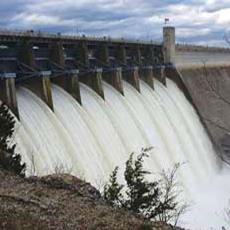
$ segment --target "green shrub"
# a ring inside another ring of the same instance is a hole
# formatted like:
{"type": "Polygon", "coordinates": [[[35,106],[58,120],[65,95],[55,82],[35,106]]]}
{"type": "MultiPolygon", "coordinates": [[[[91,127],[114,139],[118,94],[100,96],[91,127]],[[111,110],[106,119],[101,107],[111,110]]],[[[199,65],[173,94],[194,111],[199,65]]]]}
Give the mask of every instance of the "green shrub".
{"type": "Polygon", "coordinates": [[[139,230],[152,230],[153,228],[152,224],[150,223],[144,223],[140,225],[139,230]]]}
{"type": "Polygon", "coordinates": [[[110,205],[115,206],[119,206],[119,207],[123,206],[123,196],[121,192],[123,188],[123,185],[119,185],[119,184],[117,181],[117,177],[118,167],[116,167],[110,176],[109,183],[105,185],[104,190],[104,196],[105,200],[107,200],[110,205]]]}
{"type": "Polygon", "coordinates": [[[15,122],[14,118],[11,114],[9,110],[6,105],[2,104],[0,104],[0,168],[14,173],[18,175],[23,176],[25,175],[25,164],[21,164],[21,157],[19,154],[15,153],[15,149],[16,145],[11,145],[12,137],[14,132],[15,122]]]}
{"type": "Polygon", "coordinates": [[[143,166],[144,158],[148,157],[148,153],[152,148],[145,148],[147,149],[142,149],[141,154],[137,156],[136,160],[133,159],[133,152],[130,156],[126,163],[126,169],[125,167],[124,177],[126,182],[126,186],[120,185],[117,181],[117,177],[118,167],[115,168],[111,175],[108,183],[104,188],[104,198],[107,202],[113,206],[118,207],[122,207],[137,214],[141,215],[145,218],[149,220],[156,220],[160,221],[169,222],[173,220],[177,223],[179,216],[184,213],[187,207],[187,204],[177,199],[180,194],[179,190],[178,192],[175,176],[180,164],[176,164],[172,170],[168,172],[166,171],[162,171],[160,179],[151,182],[146,180],[146,176],[151,172],[144,170],[143,166]]]}

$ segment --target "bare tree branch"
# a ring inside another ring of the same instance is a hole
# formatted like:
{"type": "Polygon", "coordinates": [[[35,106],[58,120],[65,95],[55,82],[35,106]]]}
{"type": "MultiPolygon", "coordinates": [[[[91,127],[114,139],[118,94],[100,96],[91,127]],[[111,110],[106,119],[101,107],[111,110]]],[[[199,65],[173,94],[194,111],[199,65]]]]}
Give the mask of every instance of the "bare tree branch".
{"type": "Polygon", "coordinates": [[[223,37],[223,38],[228,45],[230,46],[230,41],[229,36],[225,33],[223,37]]]}
{"type": "Polygon", "coordinates": [[[206,63],[207,62],[203,61],[204,75],[206,81],[211,91],[216,97],[224,102],[230,106],[230,101],[228,100],[223,96],[221,94],[213,85],[213,84],[210,80],[208,76],[209,75],[207,70],[206,63]]]}

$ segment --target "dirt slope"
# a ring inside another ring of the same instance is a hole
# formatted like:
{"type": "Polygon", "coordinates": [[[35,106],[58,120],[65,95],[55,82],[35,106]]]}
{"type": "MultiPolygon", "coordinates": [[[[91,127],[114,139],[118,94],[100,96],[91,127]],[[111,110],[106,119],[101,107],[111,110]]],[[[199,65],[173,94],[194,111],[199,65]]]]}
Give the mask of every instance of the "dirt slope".
{"type": "Polygon", "coordinates": [[[13,175],[4,173],[0,171],[0,230],[52,230],[50,229],[60,230],[119,230],[127,229],[134,230],[167,229],[171,229],[170,226],[159,224],[151,224],[146,222],[142,219],[123,210],[116,210],[108,206],[102,199],[99,192],[89,184],[80,180],[77,178],[66,174],[60,175],[54,175],[41,178],[33,177],[25,179],[13,176],[13,175]]]}

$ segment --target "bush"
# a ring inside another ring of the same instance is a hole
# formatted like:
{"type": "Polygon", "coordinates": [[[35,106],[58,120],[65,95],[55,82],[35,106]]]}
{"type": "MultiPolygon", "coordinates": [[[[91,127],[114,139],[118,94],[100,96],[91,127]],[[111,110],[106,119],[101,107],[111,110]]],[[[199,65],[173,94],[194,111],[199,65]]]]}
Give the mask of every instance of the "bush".
{"type": "Polygon", "coordinates": [[[158,182],[150,182],[146,181],[145,176],[151,173],[143,169],[143,159],[148,156],[145,151],[144,149],[141,154],[137,156],[137,158],[134,162],[133,158],[133,154],[132,153],[129,159],[126,163],[126,167],[124,175],[125,176],[125,180],[127,184],[127,188],[126,192],[127,198],[124,203],[125,208],[138,214],[144,213],[145,217],[149,218],[150,214],[152,217],[152,211],[157,203],[158,198],[160,195],[160,191],[158,187],[158,182]]]}
{"type": "Polygon", "coordinates": [[[117,181],[117,177],[118,167],[115,167],[115,168],[111,175],[110,176],[109,184],[105,185],[104,190],[104,199],[108,201],[109,204],[113,206],[117,206],[119,207],[123,206],[123,196],[121,192],[124,186],[123,185],[119,185],[117,181]]]}
{"type": "Polygon", "coordinates": [[[11,145],[12,138],[14,131],[15,121],[9,110],[6,105],[2,104],[0,104],[0,167],[1,169],[9,171],[21,176],[25,176],[25,164],[21,164],[21,157],[20,155],[15,153],[15,149],[16,145],[11,145]]]}
{"type": "Polygon", "coordinates": [[[160,221],[167,222],[174,222],[174,225],[177,225],[177,223],[181,215],[182,215],[188,210],[189,204],[181,199],[181,196],[183,192],[180,185],[177,182],[176,178],[176,174],[181,165],[180,163],[176,163],[171,170],[166,170],[168,171],[163,170],[160,174],[161,179],[159,182],[160,189],[161,191],[161,195],[159,198],[159,202],[157,207],[155,211],[156,214],[155,219],[160,221]]]}
{"type": "Polygon", "coordinates": [[[144,223],[140,225],[139,230],[153,230],[153,227],[151,223],[144,223]]]}
{"type": "Polygon", "coordinates": [[[120,185],[117,181],[117,177],[118,167],[115,168],[110,177],[109,183],[104,187],[104,197],[106,201],[110,204],[116,207],[122,207],[133,212],[137,214],[141,214],[145,218],[149,220],[157,220],[166,222],[170,222],[173,220],[177,223],[179,216],[185,212],[187,208],[187,204],[183,202],[179,202],[177,198],[180,194],[179,190],[177,189],[177,185],[175,176],[180,164],[176,164],[172,170],[168,172],[163,170],[160,175],[160,179],[152,182],[147,181],[145,177],[151,173],[143,169],[144,158],[148,157],[148,152],[151,148],[142,149],[141,154],[137,156],[136,160],[133,159],[133,153],[131,154],[129,159],[127,160],[124,175],[126,183],[126,188],[124,185],[120,185]]]}

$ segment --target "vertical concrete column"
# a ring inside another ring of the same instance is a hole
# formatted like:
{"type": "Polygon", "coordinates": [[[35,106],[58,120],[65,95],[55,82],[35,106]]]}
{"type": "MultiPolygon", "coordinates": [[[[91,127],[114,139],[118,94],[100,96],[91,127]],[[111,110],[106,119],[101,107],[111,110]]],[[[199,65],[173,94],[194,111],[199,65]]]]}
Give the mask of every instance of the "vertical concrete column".
{"type": "Polygon", "coordinates": [[[122,78],[122,68],[120,67],[116,67],[118,68],[113,68],[112,70],[108,72],[104,78],[107,82],[111,85],[123,95],[124,95],[124,92],[122,78]]]}
{"type": "Polygon", "coordinates": [[[97,66],[102,67],[106,67],[110,66],[109,56],[109,52],[107,44],[102,44],[104,45],[99,46],[96,51],[97,66]]]}
{"type": "Polygon", "coordinates": [[[140,70],[140,74],[142,79],[153,89],[154,89],[154,85],[153,72],[153,66],[144,66],[146,67],[142,67],[140,70]]]}
{"type": "MultiPolygon", "coordinates": [[[[65,71],[63,69],[63,74],[60,75],[52,79],[52,83],[53,82],[61,87],[65,90],[72,96],[81,104],[81,102],[80,89],[78,76],[79,72],[77,69],[73,69],[65,71]]],[[[60,67],[64,69],[65,69],[66,65],[65,64],[65,55],[62,42],[58,41],[60,42],[53,43],[51,44],[50,49],[50,59],[60,67]]]]}
{"type": "Polygon", "coordinates": [[[91,80],[91,86],[94,91],[104,99],[104,93],[102,83],[102,70],[101,68],[97,68],[93,73],[90,80],[91,80]]]}
{"type": "Polygon", "coordinates": [[[111,85],[116,89],[123,95],[124,95],[122,80],[122,68],[119,67],[115,68],[110,68],[111,66],[109,58],[109,50],[107,45],[103,45],[103,46],[98,48],[97,55],[97,60],[99,60],[98,65],[99,66],[101,65],[110,69],[107,72],[105,68],[104,70],[106,71],[103,71],[102,75],[103,79],[111,85]]]}
{"type": "Polygon", "coordinates": [[[31,67],[31,71],[35,71],[33,73],[35,76],[23,82],[23,85],[28,88],[32,91],[39,97],[53,110],[52,92],[51,89],[50,76],[51,72],[49,71],[39,71],[37,70],[33,53],[33,45],[30,41],[25,39],[24,41],[23,39],[19,45],[18,54],[18,60],[29,67],[31,67]]]}
{"type": "MultiPolygon", "coordinates": [[[[127,81],[135,88],[140,92],[139,75],[139,69],[136,65],[135,67],[128,68],[124,68],[122,74],[124,78],[127,81]]],[[[115,56],[119,64],[126,66],[127,66],[126,50],[124,45],[121,45],[117,47],[115,56]]]]}
{"type": "Polygon", "coordinates": [[[53,104],[52,95],[51,84],[50,79],[51,71],[41,71],[43,72],[39,72],[37,76],[35,76],[27,81],[24,82],[23,85],[28,88],[44,101],[49,107],[52,111],[53,109],[53,104]]]}
{"type": "Polygon", "coordinates": [[[163,66],[158,66],[154,68],[153,69],[153,73],[154,77],[160,81],[160,82],[166,86],[166,82],[165,67],[163,66]]]}
{"type": "Polygon", "coordinates": [[[164,62],[166,65],[169,64],[174,64],[175,60],[175,28],[173,27],[164,27],[163,30],[163,48],[164,58],[164,62]]]}
{"type": "Polygon", "coordinates": [[[79,81],[79,70],[75,69],[76,70],[72,69],[73,70],[68,70],[63,73],[63,75],[58,76],[52,79],[52,82],[56,84],[62,88],[78,101],[81,105],[81,99],[79,81]]]}
{"type": "Polygon", "coordinates": [[[27,39],[23,39],[23,41],[22,39],[18,45],[17,56],[17,57],[19,61],[20,62],[24,64],[25,64],[30,67],[35,68],[35,61],[33,51],[33,44],[27,39]]]}
{"type": "Polygon", "coordinates": [[[127,61],[126,56],[127,56],[126,54],[126,50],[124,45],[118,45],[120,46],[116,47],[115,57],[119,65],[127,65],[127,61]]]}
{"type": "Polygon", "coordinates": [[[53,106],[52,93],[51,87],[50,76],[51,72],[49,71],[46,71],[39,73],[39,75],[35,76],[29,80],[25,81],[22,85],[29,89],[45,102],[49,107],[52,111],[53,110],[53,106]],[[48,74],[43,72],[49,72],[48,74]]]}
{"type": "Polygon", "coordinates": [[[0,100],[8,106],[10,110],[14,113],[17,118],[19,118],[19,113],[18,108],[16,95],[16,91],[15,82],[16,74],[12,73],[7,73],[9,74],[4,74],[0,80],[0,100]]]}
{"type": "Polygon", "coordinates": [[[55,63],[64,68],[65,66],[65,59],[63,45],[61,41],[57,41],[59,42],[53,42],[50,44],[49,51],[50,57],[51,61],[55,63]]]}
{"type": "MultiPolygon", "coordinates": [[[[96,68],[88,73],[84,74],[80,77],[81,82],[85,83],[87,85],[93,89],[96,93],[104,99],[104,93],[102,83],[102,68],[96,68]]],[[[81,67],[87,71],[91,70],[90,69],[89,55],[87,41],[83,41],[78,45],[77,49],[77,53],[76,57],[79,63],[79,65],[84,65],[81,67]]]]}
{"type": "Polygon", "coordinates": [[[41,95],[46,104],[50,107],[51,110],[54,110],[52,96],[51,84],[50,79],[50,73],[46,74],[42,73],[40,77],[41,78],[40,82],[41,86],[41,91],[42,95],[41,95]]]}
{"type": "Polygon", "coordinates": [[[80,76],[80,81],[87,85],[91,88],[100,96],[104,99],[104,93],[102,83],[102,68],[98,68],[93,70],[88,73],[86,73],[80,76]]]}
{"type": "Polygon", "coordinates": [[[88,48],[87,41],[81,41],[76,47],[76,59],[78,63],[78,64],[82,69],[82,67],[85,68],[89,68],[90,64],[89,59],[89,53],[88,48]]]}
{"type": "Polygon", "coordinates": [[[145,62],[141,66],[140,71],[140,76],[153,90],[154,88],[153,71],[154,58],[153,51],[153,47],[151,46],[145,46],[147,47],[143,47],[142,53],[140,53],[140,60],[141,64],[143,63],[141,62],[145,62]],[[142,56],[144,59],[144,61],[142,60],[142,56]]]}
{"type": "Polygon", "coordinates": [[[139,66],[142,65],[142,57],[141,50],[139,45],[137,45],[133,47],[133,58],[135,62],[135,64],[138,64],[139,66]]]}
{"type": "Polygon", "coordinates": [[[79,75],[79,70],[72,70],[67,73],[67,77],[65,77],[66,80],[63,86],[62,87],[74,98],[81,104],[81,98],[80,91],[79,80],[78,73],[79,75]]]}
{"type": "Polygon", "coordinates": [[[139,92],[140,92],[140,88],[139,75],[139,69],[136,65],[135,67],[133,67],[129,69],[128,69],[126,73],[124,73],[125,79],[139,92]]]}
{"type": "Polygon", "coordinates": [[[144,63],[142,64],[148,65],[152,65],[154,64],[154,60],[155,56],[154,55],[153,46],[147,45],[145,45],[142,50],[142,56],[144,59],[144,63]]]}

